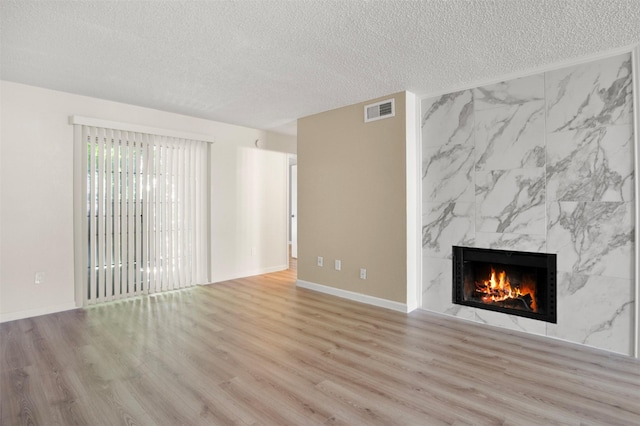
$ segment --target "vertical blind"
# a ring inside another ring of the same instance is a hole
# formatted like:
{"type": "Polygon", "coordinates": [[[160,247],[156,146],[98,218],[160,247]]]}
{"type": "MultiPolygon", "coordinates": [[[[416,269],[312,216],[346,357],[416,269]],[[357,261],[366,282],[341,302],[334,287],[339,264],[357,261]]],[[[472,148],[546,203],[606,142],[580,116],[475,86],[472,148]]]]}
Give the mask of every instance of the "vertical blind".
{"type": "Polygon", "coordinates": [[[85,175],[86,213],[83,226],[86,258],[83,291],[84,304],[93,304],[133,296],[183,288],[204,282],[206,278],[206,205],[207,153],[206,142],[83,125],[80,130],[82,149],[86,163],[81,174],[85,175]]]}

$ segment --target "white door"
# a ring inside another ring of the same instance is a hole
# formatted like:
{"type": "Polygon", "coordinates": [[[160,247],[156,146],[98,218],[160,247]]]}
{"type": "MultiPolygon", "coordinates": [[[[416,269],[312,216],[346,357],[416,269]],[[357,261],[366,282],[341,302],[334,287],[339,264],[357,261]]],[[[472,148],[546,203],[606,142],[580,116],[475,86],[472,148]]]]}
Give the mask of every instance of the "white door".
{"type": "Polygon", "coordinates": [[[298,255],[297,253],[298,249],[297,236],[297,173],[297,165],[292,165],[291,168],[291,256],[297,259],[298,255]]]}

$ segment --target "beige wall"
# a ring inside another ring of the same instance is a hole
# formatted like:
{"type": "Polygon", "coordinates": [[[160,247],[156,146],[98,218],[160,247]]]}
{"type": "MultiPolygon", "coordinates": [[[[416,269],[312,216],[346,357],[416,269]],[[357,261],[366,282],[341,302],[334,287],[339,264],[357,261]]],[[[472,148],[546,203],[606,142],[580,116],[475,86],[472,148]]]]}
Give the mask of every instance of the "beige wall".
{"type": "Polygon", "coordinates": [[[299,280],[402,303],[407,301],[406,146],[406,94],[402,92],[381,98],[303,118],[298,121],[298,239],[299,245],[298,276],[299,280]],[[364,106],[374,102],[395,97],[396,116],[364,124],[364,106]],[[334,259],[342,260],[342,271],[334,271],[334,259]],[[367,279],[362,281],[359,277],[360,268],[367,268],[367,279]],[[317,256],[324,256],[324,267],[317,267],[317,256]]]}

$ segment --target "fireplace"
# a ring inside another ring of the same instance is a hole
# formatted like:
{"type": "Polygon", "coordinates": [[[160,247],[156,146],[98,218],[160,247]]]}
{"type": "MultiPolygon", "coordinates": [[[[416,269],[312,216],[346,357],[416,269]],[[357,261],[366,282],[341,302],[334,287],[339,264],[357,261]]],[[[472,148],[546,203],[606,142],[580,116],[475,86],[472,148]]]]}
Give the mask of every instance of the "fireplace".
{"type": "Polygon", "coordinates": [[[550,254],[473,248],[453,246],[453,303],[535,319],[556,324],[556,254],[550,254]]]}

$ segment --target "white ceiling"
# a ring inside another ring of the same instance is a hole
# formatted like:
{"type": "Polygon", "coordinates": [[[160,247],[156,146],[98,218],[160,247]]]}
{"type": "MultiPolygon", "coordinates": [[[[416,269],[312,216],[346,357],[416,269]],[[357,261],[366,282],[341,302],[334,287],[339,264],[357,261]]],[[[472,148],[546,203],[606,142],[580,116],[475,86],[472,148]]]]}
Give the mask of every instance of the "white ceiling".
{"type": "Polygon", "coordinates": [[[230,123],[294,133],[297,118],[404,90],[422,94],[440,92],[476,82],[640,42],[640,0],[555,0],[303,1],[60,1],[56,2],[1,0],[0,75],[2,79],[230,123]]]}

